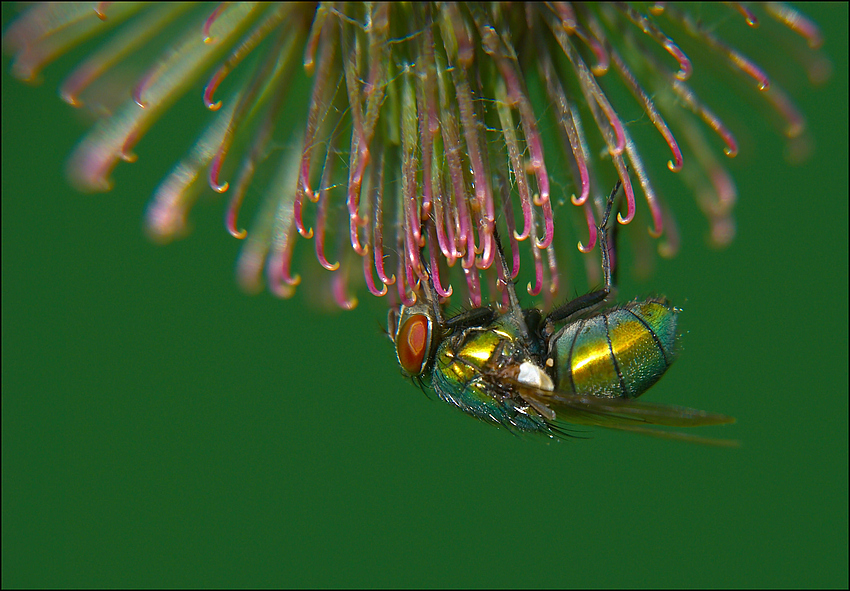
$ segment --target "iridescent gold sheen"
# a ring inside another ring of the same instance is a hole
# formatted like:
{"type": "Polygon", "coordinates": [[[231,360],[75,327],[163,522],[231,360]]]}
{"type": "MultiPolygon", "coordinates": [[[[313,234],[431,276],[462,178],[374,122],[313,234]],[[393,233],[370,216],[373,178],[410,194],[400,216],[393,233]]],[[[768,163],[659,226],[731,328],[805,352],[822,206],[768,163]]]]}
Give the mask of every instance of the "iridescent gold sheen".
{"type": "Polygon", "coordinates": [[[476,330],[471,332],[461,345],[455,349],[451,345],[440,347],[436,361],[439,371],[443,372],[447,377],[459,384],[466,384],[475,376],[480,374],[482,370],[488,365],[496,350],[506,337],[494,331],[484,330],[476,330]]]}
{"type": "Polygon", "coordinates": [[[557,384],[560,389],[581,395],[634,398],[643,393],[662,376],[674,358],[676,332],[675,327],[677,310],[662,299],[631,303],[621,308],[606,311],[596,316],[567,325],[552,341],[551,347],[558,377],[557,384]]]}

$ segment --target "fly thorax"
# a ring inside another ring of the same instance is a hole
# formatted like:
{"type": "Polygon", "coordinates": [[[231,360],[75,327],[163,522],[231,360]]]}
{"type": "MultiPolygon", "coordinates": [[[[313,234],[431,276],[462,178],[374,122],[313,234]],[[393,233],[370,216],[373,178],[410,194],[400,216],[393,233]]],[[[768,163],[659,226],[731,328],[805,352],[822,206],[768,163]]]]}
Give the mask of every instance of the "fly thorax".
{"type": "Polygon", "coordinates": [[[437,353],[437,363],[441,370],[459,382],[467,383],[476,378],[485,375],[492,375],[519,358],[521,353],[508,334],[498,330],[475,328],[471,328],[447,340],[437,353]]]}

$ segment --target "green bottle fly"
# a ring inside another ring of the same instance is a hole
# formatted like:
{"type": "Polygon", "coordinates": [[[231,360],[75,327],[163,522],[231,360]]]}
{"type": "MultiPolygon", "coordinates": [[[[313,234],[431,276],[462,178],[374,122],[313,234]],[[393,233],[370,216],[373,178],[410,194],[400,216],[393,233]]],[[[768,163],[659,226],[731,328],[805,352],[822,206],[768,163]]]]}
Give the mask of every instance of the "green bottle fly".
{"type": "MultiPolygon", "coordinates": [[[[607,200],[606,210],[598,228],[605,287],[580,297],[544,315],[540,310],[520,308],[512,282],[505,282],[509,307],[504,315],[492,307],[475,308],[450,318],[444,318],[433,287],[412,306],[404,306],[390,313],[389,328],[403,372],[435,391],[440,398],[472,416],[515,432],[537,432],[553,437],[569,436],[568,424],[593,425],[715,445],[736,445],[734,441],[710,439],[648,426],[694,427],[735,422],[732,417],[688,408],[656,404],[635,400],[660,379],[676,357],[676,323],[678,310],[663,298],[648,299],[600,310],[612,290],[610,255],[608,249],[607,226],[619,182],[607,200]]],[[[502,277],[508,277],[502,253],[502,277]]]]}

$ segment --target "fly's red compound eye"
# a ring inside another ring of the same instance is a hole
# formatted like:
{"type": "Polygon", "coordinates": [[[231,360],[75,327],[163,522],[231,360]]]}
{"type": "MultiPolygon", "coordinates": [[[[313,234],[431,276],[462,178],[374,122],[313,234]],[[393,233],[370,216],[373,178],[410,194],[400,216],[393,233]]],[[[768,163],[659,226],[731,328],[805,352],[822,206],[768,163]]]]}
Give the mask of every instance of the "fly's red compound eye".
{"type": "Polygon", "coordinates": [[[422,371],[429,344],[429,320],[424,314],[414,314],[407,319],[399,330],[396,340],[396,346],[398,359],[402,367],[410,375],[419,375],[422,371]]]}

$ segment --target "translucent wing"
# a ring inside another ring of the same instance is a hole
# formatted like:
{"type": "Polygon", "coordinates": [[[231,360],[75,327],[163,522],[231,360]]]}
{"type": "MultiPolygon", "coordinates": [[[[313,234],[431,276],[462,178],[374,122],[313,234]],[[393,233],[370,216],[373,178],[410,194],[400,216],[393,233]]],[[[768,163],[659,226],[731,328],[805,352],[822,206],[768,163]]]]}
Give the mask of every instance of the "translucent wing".
{"type": "Polygon", "coordinates": [[[550,392],[519,384],[518,390],[522,397],[550,423],[556,427],[560,424],[588,425],[634,432],[655,437],[719,446],[735,447],[739,445],[739,441],[709,438],[673,431],[646,426],[653,425],[679,427],[695,427],[734,423],[735,419],[725,415],[690,408],[653,403],[630,399],[583,396],[558,391],[550,392]]]}

